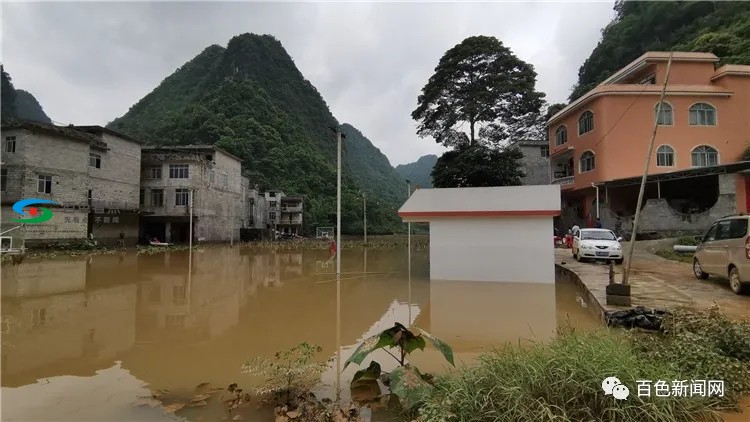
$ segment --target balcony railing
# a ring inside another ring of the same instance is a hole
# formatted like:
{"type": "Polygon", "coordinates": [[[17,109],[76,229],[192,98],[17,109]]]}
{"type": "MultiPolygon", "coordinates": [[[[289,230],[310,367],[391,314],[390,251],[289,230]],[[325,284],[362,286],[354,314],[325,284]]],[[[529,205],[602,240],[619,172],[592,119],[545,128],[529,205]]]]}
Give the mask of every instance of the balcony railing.
{"type": "Polygon", "coordinates": [[[574,176],[569,176],[567,177],[553,179],[552,184],[565,185],[569,185],[574,183],[574,176]]]}

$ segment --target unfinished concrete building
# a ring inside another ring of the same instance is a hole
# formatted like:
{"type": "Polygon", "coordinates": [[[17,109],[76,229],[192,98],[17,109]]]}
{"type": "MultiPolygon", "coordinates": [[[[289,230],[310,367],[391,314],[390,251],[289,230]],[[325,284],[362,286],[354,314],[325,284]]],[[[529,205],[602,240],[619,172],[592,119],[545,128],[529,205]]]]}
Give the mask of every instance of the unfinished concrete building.
{"type": "Polygon", "coordinates": [[[155,238],[164,242],[187,242],[189,238],[189,229],[191,198],[193,211],[193,237],[195,241],[223,241],[238,240],[240,228],[250,226],[248,207],[249,181],[241,175],[241,163],[239,158],[218,147],[209,145],[183,145],[179,146],[146,147],[142,149],[141,184],[141,206],[144,210],[141,221],[141,237],[155,238]]]}

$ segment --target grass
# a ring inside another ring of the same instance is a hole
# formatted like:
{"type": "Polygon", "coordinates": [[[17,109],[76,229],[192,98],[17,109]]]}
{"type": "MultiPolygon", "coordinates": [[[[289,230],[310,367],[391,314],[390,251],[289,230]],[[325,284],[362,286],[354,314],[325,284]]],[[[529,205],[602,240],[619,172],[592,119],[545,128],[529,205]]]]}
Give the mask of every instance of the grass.
{"type": "Polygon", "coordinates": [[[477,365],[462,368],[437,379],[435,393],[420,409],[420,421],[591,421],[595,420],[620,421],[721,421],[718,411],[736,408],[740,396],[750,393],[750,322],[731,322],[714,309],[698,313],[682,310],[668,317],[663,324],[668,331],[660,334],[638,333],[621,334],[605,329],[584,333],[567,330],[549,344],[507,348],[481,356],[477,365]],[[638,397],[636,380],[668,381],[693,379],[725,380],[725,397],[654,397],[638,397]],[[630,389],[628,400],[617,400],[603,393],[601,386],[603,379],[615,375],[630,389]]]}
{"type": "Polygon", "coordinates": [[[693,259],[693,253],[678,253],[674,251],[671,247],[675,245],[693,246],[697,246],[700,242],[696,237],[692,236],[683,236],[675,240],[675,242],[670,245],[670,248],[666,249],[660,249],[655,251],[654,253],[659,256],[666,259],[677,261],[681,262],[692,263],[693,259]]]}

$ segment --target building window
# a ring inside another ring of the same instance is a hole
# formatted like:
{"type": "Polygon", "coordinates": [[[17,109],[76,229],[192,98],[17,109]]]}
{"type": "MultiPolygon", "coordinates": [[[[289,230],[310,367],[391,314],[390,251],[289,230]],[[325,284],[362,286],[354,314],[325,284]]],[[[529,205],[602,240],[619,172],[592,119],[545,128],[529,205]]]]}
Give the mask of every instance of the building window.
{"type": "Polygon", "coordinates": [[[559,126],[556,130],[555,134],[556,142],[556,146],[559,146],[564,144],[567,143],[567,130],[566,126],[559,126]]]}
{"type": "Polygon", "coordinates": [[[270,208],[276,208],[276,206],[277,202],[275,201],[270,201],[269,204],[270,208]]]}
{"type": "Polygon", "coordinates": [[[163,205],[164,192],[163,189],[152,189],[151,192],[151,205],[154,207],[162,207],[163,205]]]}
{"type": "Polygon", "coordinates": [[[215,180],[215,173],[212,169],[210,172],[210,183],[213,184],[214,184],[215,180]]]}
{"type": "Polygon", "coordinates": [[[6,142],[5,148],[5,152],[8,153],[15,153],[16,149],[16,136],[7,136],[5,139],[5,144],[6,142]]]}
{"type": "Polygon", "coordinates": [[[38,175],[38,193],[42,193],[51,194],[52,192],[52,176],[46,175],[38,175]]]}
{"type": "Polygon", "coordinates": [[[269,218],[271,221],[275,221],[276,219],[276,212],[269,212],[269,218]]]}
{"type": "Polygon", "coordinates": [[[547,145],[540,147],[540,156],[544,158],[549,157],[549,146],[547,145]]]}
{"type": "Polygon", "coordinates": [[[594,154],[590,151],[586,151],[581,155],[580,160],[580,164],[579,173],[591,171],[595,169],[595,158],[594,154]]]}
{"type": "Polygon", "coordinates": [[[1,169],[0,172],[0,191],[4,192],[7,190],[7,186],[8,170],[6,169],[1,169]]]}
{"type": "Polygon", "coordinates": [[[89,155],[89,165],[90,167],[101,168],[101,154],[91,153],[89,155]]]}
{"type": "Polygon", "coordinates": [[[585,111],[580,117],[578,121],[578,129],[579,136],[589,132],[594,129],[594,114],[590,111],[585,111]]]}
{"type": "Polygon", "coordinates": [[[674,167],[674,150],[671,146],[665,145],[661,145],[657,150],[656,157],[657,155],[657,167],[674,167]]]}
{"type": "Polygon", "coordinates": [[[715,108],[708,104],[702,103],[697,103],[690,107],[689,112],[689,124],[695,126],[712,126],[716,125],[716,112],[715,108]]]}
{"type": "Polygon", "coordinates": [[[148,171],[148,175],[150,179],[161,179],[162,177],[162,168],[160,167],[150,167],[148,171]]]}
{"type": "Polygon", "coordinates": [[[227,188],[228,186],[228,175],[224,174],[222,176],[222,184],[224,188],[227,188]]]}
{"type": "Polygon", "coordinates": [[[188,204],[188,189],[176,189],[175,192],[175,205],[178,206],[187,206],[188,204]]]}
{"type": "Polygon", "coordinates": [[[88,190],[87,193],[87,199],[91,200],[92,198],[93,200],[93,192],[92,190],[88,190]]]}
{"type": "Polygon", "coordinates": [[[189,165],[185,164],[170,164],[169,169],[169,177],[172,179],[185,179],[189,178],[189,165]]]}
{"type": "Polygon", "coordinates": [[[144,189],[140,189],[139,192],[139,205],[142,206],[145,204],[145,191],[144,189]]]}
{"type": "Polygon", "coordinates": [[[692,166],[694,167],[717,166],[719,163],[718,158],[718,154],[717,150],[709,146],[704,145],[694,148],[691,155],[692,162],[692,166]]]}
{"type": "Polygon", "coordinates": [[[659,113],[659,103],[656,104],[654,110],[658,125],[673,125],[673,110],[670,104],[664,102],[661,107],[661,111],[659,113]]]}

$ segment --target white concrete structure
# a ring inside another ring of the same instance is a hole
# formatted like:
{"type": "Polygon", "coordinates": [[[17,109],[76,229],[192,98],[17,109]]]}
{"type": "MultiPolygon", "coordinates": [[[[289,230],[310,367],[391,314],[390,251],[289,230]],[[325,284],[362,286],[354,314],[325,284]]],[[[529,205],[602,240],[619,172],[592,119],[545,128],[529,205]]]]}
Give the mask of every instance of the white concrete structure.
{"type": "Polygon", "coordinates": [[[558,185],[472,188],[424,189],[416,190],[398,212],[404,222],[430,222],[430,277],[434,280],[447,280],[554,283],[553,217],[560,214],[560,189],[558,185]]]}

